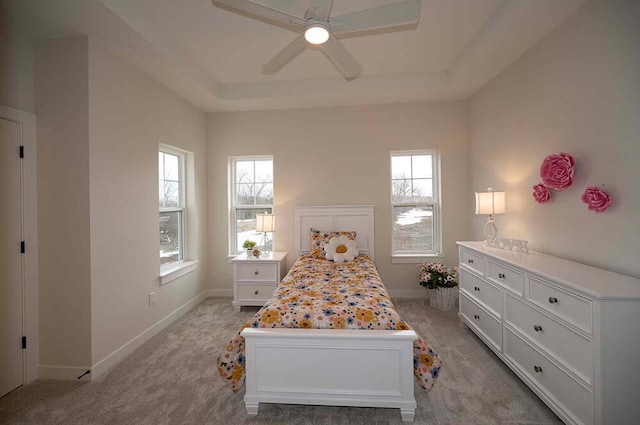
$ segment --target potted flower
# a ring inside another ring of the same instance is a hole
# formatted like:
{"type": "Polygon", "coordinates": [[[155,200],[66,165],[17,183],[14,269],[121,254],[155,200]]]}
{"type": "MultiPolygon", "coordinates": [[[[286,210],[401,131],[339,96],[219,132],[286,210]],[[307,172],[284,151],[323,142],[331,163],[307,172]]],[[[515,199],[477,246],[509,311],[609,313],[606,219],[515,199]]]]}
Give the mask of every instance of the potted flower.
{"type": "Polygon", "coordinates": [[[252,240],[245,240],[243,243],[243,247],[246,251],[246,253],[247,257],[251,257],[253,255],[254,247],[256,246],[256,242],[252,240]]]}
{"type": "Polygon", "coordinates": [[[439,262],[434,263],[424,263],[418,264],[419,274],[419,284],[424,287],[429,291],[430,302],[431,306],[447,311],[453,309],[457,297],[458,273],[456,268],[448,268],[439,262]]]}

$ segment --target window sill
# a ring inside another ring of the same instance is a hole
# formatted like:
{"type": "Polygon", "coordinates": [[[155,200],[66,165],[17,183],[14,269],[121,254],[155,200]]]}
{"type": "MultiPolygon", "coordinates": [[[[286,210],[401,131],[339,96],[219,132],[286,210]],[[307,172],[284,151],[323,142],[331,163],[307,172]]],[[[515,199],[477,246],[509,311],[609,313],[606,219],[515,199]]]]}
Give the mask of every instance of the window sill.
{"type": "Polygon", "coordinates": [[[181,277],[197,269],[199,261],[182,261],[178,263],[161,269],[159,280],[160,280],[160,286],[165,285],[172,281],[181,277]]]}
{"type": "Polygon", "coordinates": [[[419,264],[419,263],[431,261],[435,259],[441,259],[445,258],[444,254],[438,253],[432,254],[426,254],[404,255],[392,255],[391,260],[392,264],[419,264]]]}

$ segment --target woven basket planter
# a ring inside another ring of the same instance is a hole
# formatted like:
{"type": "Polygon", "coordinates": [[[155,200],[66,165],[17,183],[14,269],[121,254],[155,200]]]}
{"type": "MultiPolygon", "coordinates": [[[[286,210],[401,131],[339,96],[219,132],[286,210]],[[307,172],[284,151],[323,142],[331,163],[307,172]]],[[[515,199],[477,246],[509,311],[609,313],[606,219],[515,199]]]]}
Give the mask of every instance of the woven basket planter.
{"type": "Polygon", "coordinates": [[[457,287],[440,287],[436,288],[427,290],[429,291],[430,305],[441,310],[448,311],[452,310],[455,306],[457,298],[457,287]]]}

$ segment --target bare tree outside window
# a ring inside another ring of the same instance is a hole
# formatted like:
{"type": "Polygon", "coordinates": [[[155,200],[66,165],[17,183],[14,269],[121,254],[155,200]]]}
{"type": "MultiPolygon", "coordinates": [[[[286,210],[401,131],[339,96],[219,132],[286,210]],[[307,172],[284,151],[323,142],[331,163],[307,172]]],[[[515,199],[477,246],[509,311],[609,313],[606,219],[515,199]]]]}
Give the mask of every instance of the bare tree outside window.
{"type": "MultiPolygon", "coordinates": [[[[229,251],[234,254],[242,251],[242,245],[245,240],[254,240],[259,245],[262,241],[262,234],[256,232],[256,214],[263,213],[272,213],[274,196],[273,161],[272,157],[243,157],[230,159],[232,176],[232,221],[230,225],[232,229],[233,239],[229,251]]],[[[272,234],[266,235],[271,241],[272,234]]]]}
{"type": "Polygon", "coordinates": [[[184,176],[184,159],[182,155],[160,150],[159,155],[159,237],[160,249],[159,253],[161,266],[173,263],[183,259],[184,200],[184,176]]]}
{"type": "Polygon", "coordinates": [[[392,249],[394,254],[404,255],[409,254],[423,254],[434,253],[437,249],[436,214],[438,206],[436,199],[436,166],[435,152],[428,152],[413,152],[409,153],[399,152],[391,152],[391,198],[393,217],[393,228],[392,249]]]}

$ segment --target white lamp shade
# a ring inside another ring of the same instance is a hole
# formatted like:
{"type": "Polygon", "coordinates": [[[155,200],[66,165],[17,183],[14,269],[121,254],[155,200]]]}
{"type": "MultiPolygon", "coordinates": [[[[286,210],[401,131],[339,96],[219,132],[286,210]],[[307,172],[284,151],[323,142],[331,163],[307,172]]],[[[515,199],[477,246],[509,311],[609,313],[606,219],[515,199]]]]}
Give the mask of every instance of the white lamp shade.
{"type": "Polygon", "coordinates": [[[506,212],[505,201],[505,192],[490,191],[486,192],[475,192],[476,206],[475,215],[490,215],[503,214],[506,212]]]}
{"type": "Polygon", "coordinates": [[[269,214],[256,214],[256,232],[275,232],[275,215],[269,214]]]}

